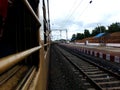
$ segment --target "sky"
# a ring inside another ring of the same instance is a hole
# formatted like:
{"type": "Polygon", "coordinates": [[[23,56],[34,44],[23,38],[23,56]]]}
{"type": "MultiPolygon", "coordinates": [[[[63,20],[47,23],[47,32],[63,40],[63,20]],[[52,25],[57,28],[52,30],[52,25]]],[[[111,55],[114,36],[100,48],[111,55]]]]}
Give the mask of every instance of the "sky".
{"type": "Polygon", "coordinates": [[[71,39],[72,35],[78,33],[84,33],[84,30],[87,29],[91,32],[95,27],[101,26],[105,26],[106,28],[113,23],[118,22],[120,22],[120,10],[119,6],[120,4],[120,0],[50,0],[49,4],[50,8],[50,16],[51,30],[53,30],[52,33],[52,39],[57,39],[66,38],[66,29],[67,31],[68,39],[71,39]],[[61,29],[61,33],[60,35],[60,31],[61,29]],[[92,1],[92,3],[89,2],[92,1]]]}

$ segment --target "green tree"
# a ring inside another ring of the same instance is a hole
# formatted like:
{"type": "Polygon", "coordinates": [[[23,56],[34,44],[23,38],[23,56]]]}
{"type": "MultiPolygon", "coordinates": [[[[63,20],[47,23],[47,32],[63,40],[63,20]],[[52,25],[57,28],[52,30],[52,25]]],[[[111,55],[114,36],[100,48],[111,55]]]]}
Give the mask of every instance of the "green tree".
{"type": "Polygon", "coordinates": [[[77,35],[73,34],[71,40],[72,41],[76,40],[76,36],[77,35]]]}
{"type": "Polygon", "coordinates": [[[90,33],[89,30],[85,29],[84,32],[84,38],[90,37],[90,33]]]}
{"type": "Polygon", "coordinates": [[[103,33],[107,31],[105,27],[106,26],[98,26],[100,27],[96,27],[94,28],[96,29],[92,30],[92,34],[90,35],[94,36],[100,33],[103,33]]]}
{"type": "Polygon", "coordinates": [[[84,34],[80,33],[77,33],[76,38],[76,40],[80,40],[84,38],[84,34]]]}
{"type": "Polygon", "coordinates": [[[98,34],[99,32],[99,28],[97,27],[93,30],[92,31],[91,37],[92,36],[94,36],[98,34]]]}
{"type": "Polygon", "coordinates": [[[109,26],[108,27],[108,32],[111,33],[120,31],[120,23],[116,23],[118,22],[114,23],[113,23],[109,26]]]}
{"type": "Polygon", "coordinates": [[[100,29],[100,33],[102,33],[106,32],[106,27],[104,26],[100,26],[99,29],[100,29]]]}

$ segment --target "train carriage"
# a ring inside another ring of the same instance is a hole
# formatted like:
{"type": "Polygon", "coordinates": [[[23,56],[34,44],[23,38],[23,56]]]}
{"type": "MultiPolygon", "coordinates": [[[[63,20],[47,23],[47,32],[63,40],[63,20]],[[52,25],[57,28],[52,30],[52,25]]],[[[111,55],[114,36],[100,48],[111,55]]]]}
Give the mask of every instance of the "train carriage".
{"type": "MultiPolygon", "coordinates": [[[[48,64],[49,60],[50,40],[50,28],[49,9],[49,0],[0,0],[0,36],[1,34],[0,41],[0,72],[1,76],[10,70],[15,68],[18,67],[17,65],[27,66],[29,70],[27,70],[25,75],[26,79],[22,78],[25,80],[20,80],[16,87],[14,84],[11,88],[7,87],[10,89],[15,88],[18,90],[22,90],[20,89],[26,90],[30,84],[31,82],[32,84],[32,88],[29,89],[34,90],[46,90],[47,80],[48,64]],[[2,12],[2,10],[6,10],[6,14],[5,12],[2,12]],[[4,17],[3,14],[3,13],[5,13],[4,17]],[[3,20],[4,18],[4,22],[3,20]],[[32,66],[32,70],[31,68],[32,66]]],[[[16,71],[18,70],[19,72],[19,69],[15,69],[16,71]]]]}

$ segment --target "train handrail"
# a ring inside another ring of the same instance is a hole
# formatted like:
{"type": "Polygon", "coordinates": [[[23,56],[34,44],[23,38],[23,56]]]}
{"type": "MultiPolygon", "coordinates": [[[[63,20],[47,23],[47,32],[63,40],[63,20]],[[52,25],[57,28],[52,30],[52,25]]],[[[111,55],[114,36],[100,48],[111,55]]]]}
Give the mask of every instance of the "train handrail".
{"type": "Polygon", "coordinates": [[[36,20],[38,23],[40,27],[41,25],[40,21],[38,17],[35,13],[28,1],[29,0],[23,0],[24,4],[26,5],[28,9],[36,20]]]}
{"type": "Polygon", "coordinates": [[[18,53],[4,57],[0,59],[0,74],[1,74],[16,64],[21,61],[28,56],[33,53],[37,51],[42,48],[42,46],[39,46],[32,48],[18,53]]]}
{"type": "MultiPolygon", "coordinates": [[[[32,83],[30,82],[31,80],[29,79],[33,79],[33,83],[32,88],[34,88],[34,90],[46,90],[47,86],[47,78],[49,63],[48,65],[49,61],[49,58],[48,60],[49,56],[50,46],[50,41],[49,37],[44,38],[47,42],[44,43],[43,39],[41,39],[40,32],[40,26],[43,25],[45,25],[40,22],[40,21],[38,13],[35,12],[37,11],[34,11],[28,0],[22,0],[22,5],[23,3],[25,7],[29,12],[33,18],[29,20],[31,20],[34,19],[36,23],[35,23],[37,28],[34,29],[38,29],[38,36],[39,38],[37,40],[38,43],[36,43],[40,45],[35,47],[34,47],[21,52],[0,58],[0,75],[4,73],[12,67],[22,61],[26,60],[27,57],[38,51],[40,52],[38,53],[37,53],[39,57],[38,56],[39,60],[39,61],[37,69],[34,70],[37,70],[32,73],[34,74],[35,72],[35,77],[33,78],[34,77],[29,77],[28,82],[32,83]],[[46,47],[47,49],[44,48],[46,47]]],[[[49,33],[50,35],[50,31],[48,31],[49,30],[50,27],[45,29],[49,29],[48,30],[45,31],[47,32],[42,33],[45,34],[43,35],[50,36],[49,33]]],[[[32,24],[31,22],[30,25],[32,24]]],[[[26,83],[27,85],[27,80],[26,83]]]]}
{"type": "Polygon", "coordinates": [[[49,44],[50,43],[46,43],[45,45],[44,43],[44,46],[48,46],[49,44]]]}

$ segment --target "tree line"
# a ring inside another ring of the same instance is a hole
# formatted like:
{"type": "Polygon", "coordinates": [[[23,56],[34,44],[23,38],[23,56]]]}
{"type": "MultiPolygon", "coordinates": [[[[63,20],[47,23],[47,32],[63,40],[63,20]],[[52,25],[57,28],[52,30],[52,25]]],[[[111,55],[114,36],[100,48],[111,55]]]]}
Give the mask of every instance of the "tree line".
{"type": "Polygon", "coordinates": [[[90,32],[87,28],[86,30],[85,28],[84,33],[81,33],[73,34],[71,40],[72,41],[77,40],[81,40],[88,37],[94,36],[100,33],[108,33],[119,32],[120,30],[120,22],[115,22],[117,23],[112,23],[110,26],[109,25],[107,30],[105,26],[99,26],[94,28],[90,34],[90,32]]]}

